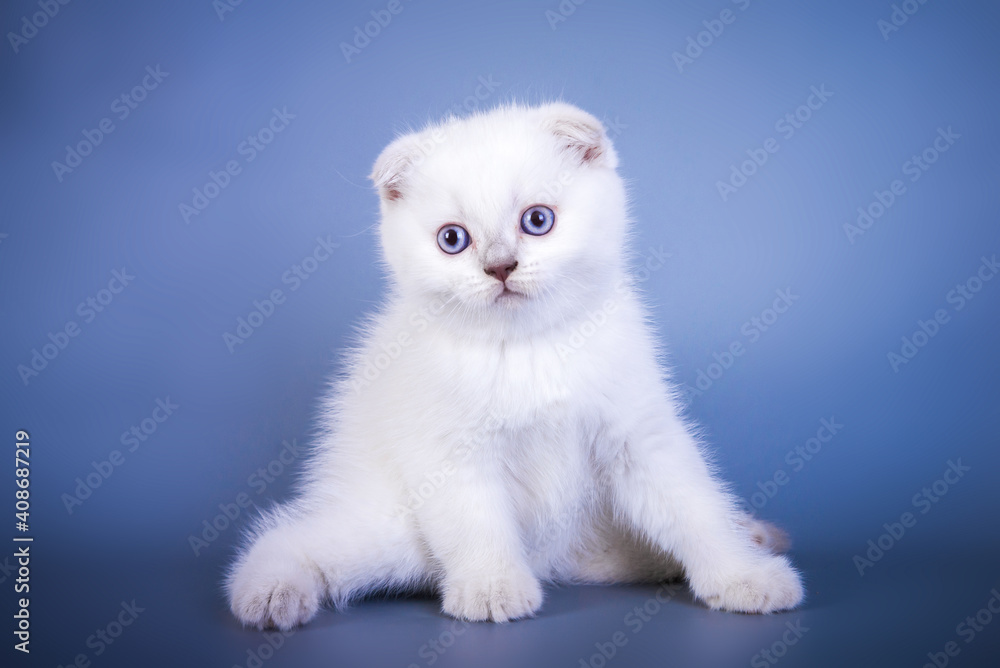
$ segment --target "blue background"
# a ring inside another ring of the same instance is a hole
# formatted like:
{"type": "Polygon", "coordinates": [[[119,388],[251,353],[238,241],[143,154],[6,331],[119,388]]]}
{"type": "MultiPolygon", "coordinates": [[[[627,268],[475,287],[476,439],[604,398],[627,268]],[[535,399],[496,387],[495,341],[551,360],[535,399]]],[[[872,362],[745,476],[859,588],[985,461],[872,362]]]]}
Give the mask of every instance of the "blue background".
{"type": "MultiPolygon", "coordinates": [[[[344,614],[328,612],[284,641],[264,666],[655,665],[773,665],[758,653],[773,648],[783,666],[921,666],[956,640],[955,666],[998,665],[1000,620],[983,626],[968,643],[955,627],[987,605],[1000,581],[998,462],[1000,278],[987,282],[960,311],[947,297],[1000,251],[997,117],[1000,11],[995,3],[928,1],[894,31],[879,30],[895,11],[889,2],[562,2],[476,2],[402,0],[398,15],[384,14],[388,2],[244,2],[221,15],[210,0],[171,3],[71,2],[32,33],[22,22],[41,10],[36,2],[4,2],[0,56],[3,211],[0,233],[0,435],[9,453],[17,428],[31,433],[31,658],[11,651],[14,576],[7,560],[0,571],[5,665],[68,665],[81,653],[96,666],[248,665],[266,636],[239,628],[226,609],[218,581],[250,512],[219,521],[242,492],[261,506],[288,496],[299,462],[282,463],[283,442],[308,443],[316,401],[356,323],[378,303],[385,284],[375,261],[377,200],[366,178],[376,155],[396,134],[447,114],[506,102],[563,98],[607,120],[634,203],[636,269],[679,380],[734,490],[794,536],[793,557],[805,572],[809,599],[800,610],[764,618],[709,612],[682,591],[636,631],[625,616],[656,594],[653,587],[569,587],[551,590],[539,619],[499,626],[454,627],[431,597],[363,602],[344,614]],[[232,353],[222,337],[276,288],[285,302],[232,353]],[[914,357],[894,370],[888,358],[940,308],[950,318],[914,357]],[[862,576],[854,560],[907,511],[917,520],[862,576]],[[107,117],[115,128],[71,172],[57,175],[52,166],[107,117]],[[717,185],[772,137],[780,148],[725,199],[717,185]],[[100,653],[86,641],[132,600],[145,611],[100,653]],[[179,210],[232,159],[241,170],[188,222],[179,210]],[[906,188],[872,225],[852,240],[844,230],[898,178],[906,188]],[[18,371],[72,320],[80,331],[27,383],[18,371]],[[903,166],[949,128],[960,137],[914,182],[903,166]],[[117,449],[124,460],[82,503],[67,509],[64,499],[117,449]],[[119,440],[166,399],[179,406],[132,452],[119,440]],[[823,418],[844,426],[798,471],[785,456],[816,435],[823,418]],[[282,277],[314,252],[319,237],[339,246],[295,291],[282,277]],[[251,162],[239,145],[268,125],[276,108],[295,116],[251,162]],[[89,323],[77,305],[101,295],[117,269],[135,278],[89,323]],[[912,500],[958,460],[969,469],[937,502],[918,507],[912,500]],[[149,67],[167,74],[124,119],[113,101],[142,83],[149,67]],[[808,101],[813,86],[832,93],[791,136],[775,125],[808,101]],[[798,298],[753,342],[744,324],[767,314],[780,289],[798,298]],[[357,53],[343,54],[374,13],[392,17],[357,53]],[[190,541],[213,520],[225,528],[195,554],[190,541]],[[597,654],[618,630],[627,640],[608,661],[597,654]],[[651,248],[669,256],[659,269],[643,270],[651,248]],[[781,637],[796,622],[809,630],[789,645],[781,637]],[[690,38],[708,45],[678,66],[690,38]],[[738,341],[744,353],[730,360],[722,354],[738,341]],[[253,475],[271,464],[271,482],[253,475]]],[[[13,461],[1,478],[3,506],[13,515],[13,461]]],[[[6,514],[2,540],[18,534],[6,514]]]]}

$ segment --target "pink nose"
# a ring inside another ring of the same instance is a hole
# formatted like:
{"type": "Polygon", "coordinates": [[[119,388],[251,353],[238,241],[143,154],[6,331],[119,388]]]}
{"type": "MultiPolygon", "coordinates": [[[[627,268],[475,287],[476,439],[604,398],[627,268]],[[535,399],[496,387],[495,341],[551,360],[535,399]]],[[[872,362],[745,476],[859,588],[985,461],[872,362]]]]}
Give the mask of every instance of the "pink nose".
{"type": "Polygon", "coordinates": [[[509,265],[488,267],[484,270],[486,274],[492,276],[501,282],[505,282],[507,277],[515,270],[518,265],[516,261],[509,265]]]}

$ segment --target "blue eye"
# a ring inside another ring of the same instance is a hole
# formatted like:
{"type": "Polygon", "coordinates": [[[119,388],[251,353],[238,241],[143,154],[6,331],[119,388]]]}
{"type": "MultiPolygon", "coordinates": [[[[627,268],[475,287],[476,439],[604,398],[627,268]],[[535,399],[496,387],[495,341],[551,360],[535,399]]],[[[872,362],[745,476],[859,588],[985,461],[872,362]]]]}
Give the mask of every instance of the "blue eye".
{"type": "Polygon", "coordinates": [[[449,254],[456,254],[461,252],[470,244],[470,238],[467,231],[461,226],[454,224],[449,224],[440,229],[437,236],[437,240],[440,248],[445,252],[449,254]]]}
{"type": "Polygon", "coordinates": [[[521,221],[521,227],[523,231],[531,235],[540,236],[548,233],[553,227],[555,220],[555,214],[550,208],[542,205],[537,205],[529,208],[522,214],[521,221]]]}

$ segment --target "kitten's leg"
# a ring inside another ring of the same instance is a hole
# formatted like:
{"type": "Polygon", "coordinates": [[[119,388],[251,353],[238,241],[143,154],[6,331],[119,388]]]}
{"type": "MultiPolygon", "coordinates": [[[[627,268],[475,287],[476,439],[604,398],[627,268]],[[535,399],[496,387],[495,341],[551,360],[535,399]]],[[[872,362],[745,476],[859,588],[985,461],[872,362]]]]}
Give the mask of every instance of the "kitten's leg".
{"type": "Polygon", "coordinates": [[[759,544],[744,516],[735,509],[730,497],[710,472],[693,437],[683,423],[668,410],[668,417],[657,416],[629,434],[619,458],[608,475],[618,509],[635,527],[681,562],[694,594],[712,607],[733,611],[763,613],[791,608],[800,603],[803,597],[803,589],[799,575],[785,557],[772,554],[759,544]]]}
{"type": "Polygon", "coordinates": [[[229,571],[225,585],[232,612],[243,625],[287,629],[311,620],[325,600],[340,606],[379,587],[410,588],[426,579],[426,559],[414,537],[414,533],[397,514],[393,515],[386,504],[377,504],[378,512],[366,512],[363,506],[328,505],[315,503],[286,507],[264,519],[250,546],[242,552],[229,571]]]}
{"type": "Polygon", "coordinates": [[[418,509],[418,521],[422,535],[441,571],[439,578],[443,612],[465,620],[503,622],[531,615],[540,608],[543,598],[541,585],[529,567],[499,471],[489,474],[477,469],[474,462],[466,462],[418,509]]]}

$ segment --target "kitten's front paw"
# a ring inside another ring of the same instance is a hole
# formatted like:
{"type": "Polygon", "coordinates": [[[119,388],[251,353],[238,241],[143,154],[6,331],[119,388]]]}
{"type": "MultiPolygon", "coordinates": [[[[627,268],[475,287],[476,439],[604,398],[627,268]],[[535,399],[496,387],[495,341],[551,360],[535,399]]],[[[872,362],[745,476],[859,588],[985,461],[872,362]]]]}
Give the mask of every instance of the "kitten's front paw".
{"type": "Polygon", "coordinates": [[[227,588],[231,611],[243,625],[259,628],[276,628],[287,630],[310,620],[319,609],[323,592],[321,577],[307,566],[294,564],[286,555],[282,558],[268,558],[252,550],[236,567],[227,582],[227,588]]]}
{"type": "Polygon", "coordinates": [[[695,594],[712,608],[745,613],[768,613],[796,607],[805,597],[800,575],[785,557],[768,555],[759,557],[719,577],[711,578],[706,582],[692,577],[691,585],[695,594]]]}
{"type": "Polygon", "coordinates": [[[446,578],[443,593],[443,611],[451,616],[471,621],[486,621],[503,622],[533,615],[541,606],[543,598],[542,588],[538,580],[527,571],[498,574],[484,574],[477,577],[461,578],[446,578]]]}

